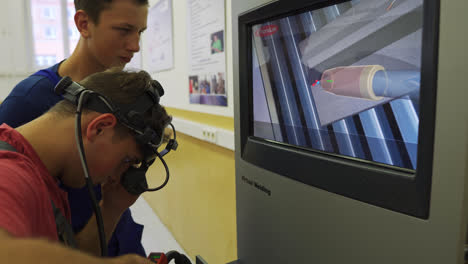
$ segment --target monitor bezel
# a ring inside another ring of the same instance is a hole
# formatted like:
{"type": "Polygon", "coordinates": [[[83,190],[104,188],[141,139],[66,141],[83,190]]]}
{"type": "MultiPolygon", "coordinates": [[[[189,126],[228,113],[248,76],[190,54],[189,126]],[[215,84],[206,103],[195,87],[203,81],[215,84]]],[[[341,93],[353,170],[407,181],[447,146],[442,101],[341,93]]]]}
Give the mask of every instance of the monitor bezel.
{"type": "Polygon", "coordinates": [[[242,159],[252,164],[278,174],[314,187],[377,206],[423,219],[429,219],[433,155],[437,73],[440,1],[424,0],[423,7],[423,23],[420,100],[420,120],[418,134],[418,148],[417,167],[415,171],[319,151],[315,150],[306,150],[300,147],[271,141],[253,136],[252,55],[252,29],[253,25],[345,2],[351,0],[316,0],[312,1],[296,0],[274,2],[242,14],[238,17],[239,63],[239,76],[240,116],[240,153],[242,159]]]}

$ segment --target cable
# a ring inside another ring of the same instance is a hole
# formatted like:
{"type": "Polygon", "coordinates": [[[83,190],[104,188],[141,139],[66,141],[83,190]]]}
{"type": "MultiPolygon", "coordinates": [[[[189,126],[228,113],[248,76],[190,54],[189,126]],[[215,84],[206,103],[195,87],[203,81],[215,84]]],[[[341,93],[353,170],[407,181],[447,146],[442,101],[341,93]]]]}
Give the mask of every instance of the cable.
{"type": "Polygon", "coordinates": [[[171,251],[170,251],[165,254],[167,258],[167,260],[168,264],[171,260],[174,260],[175,264],[191,264],[191,262],[189,258],[185,255],[178,252],[174,250],[173,250],[171,251]]]}
{"type": "MultiPolygon", "coordinates": [[[[164,166],[166,171],[166,178],[162,185],[158,186],[160,187],[152,188],[147,188],[146,191],[156,191],[162,189],[168,182],[170,174],[169,171],[168,167],[166,163],[162,157],[169,152],[167,151],[162,155],[158,152],[156,150],[156,154],[159,159],[160,159],[164,166]]],[[[174,135],[173,141],[176,142],[176,132],[175,128],[172,123],[169,123],[169,124],[172,128],[174,135]]]]}
{"type": "Polygon", "coordinates": [[[103,220],[100,208],[94,193],[92,180],[89,176],[88,167],[86,161],[82,139],[81,126],[81,114],[83,102],[88,91],[83,91],[79,98],[76,112],[75,127],[75,138],[78,146],[78,150],[82,165],[83,170],[86,180],[89,195],[91,199],[98,227],[99,237],[100,238],[101,256],[103,257],[107,256],[107,243],[105,235],[103,220]]]}
{"type": "Polygon", "coordinates": [[[156,191],[162,189],[167,183],[169,179],[169,171],[168,167],[166,163],[162,157],[159,153],[160,152],[156,152],[156,154],[163,164],[165,168],[166,172],[166,178],[164,182],[159,187],[153,188],[147,188],[146,191],[156,191]]]}
{"type": "Polygon", "coordinates": [[[176,138],[176,131],[174,125],[171,123],[173,122],[169,123],[169,124],[172,128],[174,135],[173,141],[174,140],[175,142],[176,138]]]}

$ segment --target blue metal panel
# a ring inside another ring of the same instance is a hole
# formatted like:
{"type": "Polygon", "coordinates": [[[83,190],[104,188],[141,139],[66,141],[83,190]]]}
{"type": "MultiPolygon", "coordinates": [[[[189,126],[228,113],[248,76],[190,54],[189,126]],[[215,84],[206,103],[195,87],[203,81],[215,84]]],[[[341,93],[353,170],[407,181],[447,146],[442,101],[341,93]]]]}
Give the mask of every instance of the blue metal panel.
{"type": "Polygon", "coordinates": [[[345,121],[346,120],[342,120],[335,122],[332,124],[335,135],[339,148],[340,154],[347,155],[347,156],[356,157],[356,153],[353,146],[352,141],[350,137],[349,130],[345,121]]]}
{"type": "Polygon", "coordinates": [[[419,118],[411,100],[407,99],[400,99],[390,102],[395,118],[398,124],[398,127],[401,133],[409,154],[413,168],[416,168],[417,154],[417,146],[418,134],[419,118]]]}
{"type": "MultiPolygon", "coordinates": [[[[276,37],[280,34],[276,34],[265,37],[270,56],[270,65],[273,76],[271,76],[278,95],[278,100],[281,106],[281,112],[289,143],[292,143],[301,146],[305,146],[306,144],[305,138],[302,129],[302,124],[300,120],[297,104],[292,86],[292,81],[289,75],[287,62],[285,61],[284,48],[279,37],[276,37]]],[[[270,22],[266,25],[272,25],[270,22]]]]}
{"type": "Polygon", "coordinates": [[[358,134],[356,126],[354,121],[352,117],[349,117],[344,119],[346,126],[351,142],[353,145],[353,150],[355,154],[355,157],[363,159],[366,159],[361,141],[362,138],[363,140],[363,136],[358,134]]]}
{"type": "Polygon", "coordinates": [[[290,62],[291,68],[300,100],[305,120],[308,133],[311,140],[312,147],[321,150],[325,150],[325,144],[324,140],[330,140],[326,138],[324,139],[320,133],[320,126],[315,105],[310,87],[310,81],[307,76],[308,74],[300,59],[300,52],[298,46],[300,39],[300,33],[296,31],[298,28],[295,19],[290,18],[280,19],[281,32],[282,31],[285,38],[286,47],[290,62]]]}
{"type": "Polygon", "coordinates": [[[388,119],[385,113],[383,106],[378,106],[374,108],[380,124],[385,141],[391,156],[392,161],[394,162],[393,165],[401,167],[405,167],[403,165],[402,154],[399,150],[388,119]]]}
{"type": "Polygon", "coordinates": [[[384,138],[383,132],[378,119],[375,109],[371,109],[366,111],[359,114],[362,121],[362,125],[369,145],[372,156],[374,161],[393,165],[393,161],[390,154],[389,150],[384,138]]]}

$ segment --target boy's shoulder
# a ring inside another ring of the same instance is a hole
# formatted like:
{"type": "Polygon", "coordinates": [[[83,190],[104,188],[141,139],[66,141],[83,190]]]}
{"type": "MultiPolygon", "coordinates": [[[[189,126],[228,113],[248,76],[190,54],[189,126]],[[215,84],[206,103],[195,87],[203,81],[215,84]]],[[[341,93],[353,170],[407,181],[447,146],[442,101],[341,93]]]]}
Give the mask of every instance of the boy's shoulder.
{"type": "Polygon", "coordinates": [[[53,93],[53,89],[60,79],[60,78],[57,72],[59,63],[48,68],[40,70],[19,82],[14,88],[11,92],[9,96],[19,97],[28,96],[33,96],[37,99],[37,96],[46,95],[49,93],[53,93]]]}

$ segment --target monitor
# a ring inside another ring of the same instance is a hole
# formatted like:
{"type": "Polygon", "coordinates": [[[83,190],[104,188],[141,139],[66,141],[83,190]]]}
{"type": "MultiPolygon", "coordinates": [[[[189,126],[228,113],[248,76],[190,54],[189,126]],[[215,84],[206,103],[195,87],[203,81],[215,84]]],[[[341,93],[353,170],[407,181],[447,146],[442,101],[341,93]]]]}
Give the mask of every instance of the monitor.
{"type": "Polygon", "coordinates": [[[436,28],[424,22],[424,17],[435,11],[424,7],[424,0],[355,0],[351,1],[293,1],[284,8],[265,7],[239,17],[240,61],[240,77],[242,98],[241,105],[244,115],[241,119],[242,158],[248,162],[303,183],[368,203],[425,219],[429,214],[429,206],[434,114],[436,65],[430,63],[436,59],[435,40],[436,28]]]}
{"type": "Polygon", "coordinates": [[[237,0],[231,2],[232,29],[235,138],[237,263],[247,264],[278,263],[351,263],[447,264],[463,263],[468,214],[468,146],[468,116],[466,80],[468,55],[466,51],[468,36],[460,31],[468,22],[468,1],[462,0],[237,0]]]}

